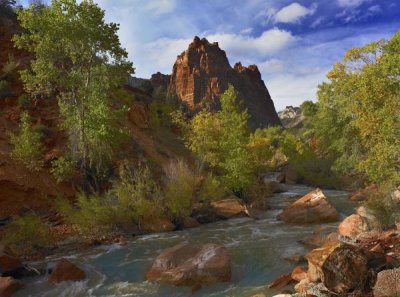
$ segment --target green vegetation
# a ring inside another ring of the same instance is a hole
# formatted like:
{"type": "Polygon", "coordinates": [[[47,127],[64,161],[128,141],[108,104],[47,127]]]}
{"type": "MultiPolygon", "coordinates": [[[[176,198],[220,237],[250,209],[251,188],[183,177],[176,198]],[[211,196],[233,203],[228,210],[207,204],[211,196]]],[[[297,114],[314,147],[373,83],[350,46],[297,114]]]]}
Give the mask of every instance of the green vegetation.
{"type": "Polygon", "coordinates": [[[2,69],[3,71],[4,76],[8,79],[10,79],[13,72],[17,67],[18,65],[16,61],[15,60],[14,56],[9,54],[7,62],[4,64],[2,69]]]}
{"type": "Polygon", "coordinates": [[[207,175],[202,183],[200,190],[198,194],[199,200],[205,202],[215,200],[219,200],[223,198],[227,195],[228,191],[222,184],[218,179],[218,178],[211,173],[207,175]]]}
{"type": "Polygon", "coordinates": [[[9,83],[5,80],[0,80],[0,98],[3,98],[11,96],[11,88],[9,83]]]}
{"type": "Polygon", "coordinates": [[[189,125],[182,124],[182,116],[176,113],[172,115],[176,124],[180,124],[184,131],[187,147],[194,153],[214,171],[219,173],[222,184],[235,192],[242,192],[254,185],[255,181],[255,175],[257,164],[254,158],[249,152],[249,140],[248,115],[247,111],[242,109],[237,97],[238,95],[233,86],[231,85],[221,97],[221,111],[217,113],[213,113],[206,111],[201,111],[190,121],[189,125]]]}
{"type": "Polygon", "coordinates": [[[369,182],[398,184],[400,180],[400,153],[398,149],[400,142],[398,131],[400,131],[400,94],[398,56],[400,49],[400,31],[388,41],[378,41],[359,48],[353,48],[346,53],[343,60],[335,64],[333,68],[328,74],[329,82],[320,84],[318,94],[318,109],[313,118],[312,131],[317,140],[320,154],[334,159],[333,169],[342,174],[362,174],[369,182]]]}
{"type": "Polygon", "coordinates": [[[59,183],[70,180],[74,175],[75,174],[76,164],[75,162],[69,159],[67,159],[62,156],[52,161],[51,166],[52,166],[50,170],[52,174],[55,178],[57,182],[58,183],[59,183]]]}
{"type": "Polygon", "coordinates": [[[27,107],[29,105],[30,101],[30,99],[28,95],[26,94],[24,94],[18,97],[18,105],[21,107],[27,107]]]}
{"type": "Polygon", "coordinates": [[[4,235],[1,242],[5,245],[9,246],[14,252],[19,253],[27,253],[32,252],[33,249],[37,247],[46,247],[54,245],[54,237],[50,227],[45,223],[41,221],[40,217],[34,214],[30,214],[22,217],[19,217],[6,226],[5,230],[4,235]]]}
{"type": "Polygon", "coordinates": [[[11,153],[11,157],[16,160],[20,161],[26,166],[28,170],[35,171],[40,170],[43,164],[42,155],[42,145],[40,139],[40,133],[31,128],[30,119],[29,114],[25,112],[21,114],[21,120],[18,134],[11,134],[10,137],[11,144],[13,145],[13,149],[11,153]]]}
{"type": "Polygon", "coordinates": [[[181,160],[176,163],[171,163],[169,169],[167,176],[168,176],[168,181],[166,186],[165,199],[166,208],[167,208],[172,218],[176,220],[183,219],[186,217],[190,216],[196,190],[196,176],[187,165],[181,160]]]}
{"type": "Polygon", "coordinates": [[[140,84],[139,89],[140,89],[150,95],[152,95],[154,90],[154,87],[150,80],[146,80],[144,81],[140,84]]]}
{"type": "Polygon", "coordinates": [[[111,106],[111,93],[114,89],[119,88],[133,70],[131,63],[126,61],[127,53],[121,46],[117,35],[118,25],[113,23],[108,24],[104,22],[104,11],[91,1],[83,1],[78,4],[75,0],[53,0],[50,5],[43,7],[39,10],[34,6],[18,10],[18,18],[24,33],[15,36],[14,40],[18,48],[26,50],[34,54],[34,58],[31,62],[31,68],[21,71],[21,77],[24,83],[26,91],[33,97],[51,96],[54,90],[58,90],[58,101],[63,121],[62,126],[69,136],[69,142],[70,154],[83,170],[96,176],[106,169],[111,160],[114,150],[121,142],[123,132],[118,123],[120,116],[119,111],[111,106]]]}

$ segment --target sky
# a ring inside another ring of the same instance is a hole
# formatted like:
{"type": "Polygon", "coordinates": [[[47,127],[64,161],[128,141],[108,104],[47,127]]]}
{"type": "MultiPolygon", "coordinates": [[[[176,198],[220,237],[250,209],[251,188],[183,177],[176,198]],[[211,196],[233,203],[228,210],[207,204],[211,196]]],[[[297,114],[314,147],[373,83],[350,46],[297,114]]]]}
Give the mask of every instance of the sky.
{"type": "MultiPolygon", "coordinates": [[[[326,80],[325,76],[335,62],[341,59],[347,50],[383,38],[387,39],[400,29],[400,0],[207,0],[93,0],[106,10],[106,21],[120,23],[119,34],[122,46],[126,48],[136,69],[134,76],[148,78],[157,71],[170,75],[177,55],[186,49],[194,36],[205,37],[211,42],[217,41],[226,52],[231,65],[239,61],[244,65],[257,64],[277,110],[281,110],[289,105],[298,106],[305,100],[316,100],[317,85],[326,80]]],[[[21,4],[26,4],[29,0],[20,0],[21,4]]]]}

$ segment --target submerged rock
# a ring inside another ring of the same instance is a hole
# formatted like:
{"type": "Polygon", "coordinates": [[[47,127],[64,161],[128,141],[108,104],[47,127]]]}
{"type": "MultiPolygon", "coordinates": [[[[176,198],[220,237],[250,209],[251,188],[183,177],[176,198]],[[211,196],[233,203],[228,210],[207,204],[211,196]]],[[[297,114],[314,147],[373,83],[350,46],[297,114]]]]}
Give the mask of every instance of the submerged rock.
{"type": "Polygon", "coordinates": [[[267,284],[267,288],[281,288],[289,285],[293,283],[294,281],[292,278],[291,273],[284,275],[276,279],[271,283],[268,286],[267,284]]]}
{"type": "Polygon", "coordinates": [[[223,246],[212,244],[198,245],[184,244],[180,244],[165,250],[159,255],[146,275],[147,280],[158,281],[174,285],[184,285],[191,286],[199,284],[211,284],[219,282],[229,282],[231,278],[230,258],[227,249],[223,246]]]}
{"type": "Polygon", "coordinates": [[[307,224],[316,223],[333,222],[337,221],[339,217],[339,213],[331,204],[327,198],[320,189],[316,189],[302,197],[286,208],[278,215],[278,219],[290,223],[307,224]]]}
{"type": "Polygon", "coordinates": [[[0,297],[10,297],[14,292],[23,287],[23,284],[19,281],[11,277],[0,277],[0,297]]]}
{"type": "Polygon", "coordinates": [[[65,259],[61,259],[55,266],[52,270],[48,280],[51,283],[59,283],[65,281],[79,281],[83,280],[87,277],[86,276],[85,272],[74,264],[69,261],[65,259]]]}

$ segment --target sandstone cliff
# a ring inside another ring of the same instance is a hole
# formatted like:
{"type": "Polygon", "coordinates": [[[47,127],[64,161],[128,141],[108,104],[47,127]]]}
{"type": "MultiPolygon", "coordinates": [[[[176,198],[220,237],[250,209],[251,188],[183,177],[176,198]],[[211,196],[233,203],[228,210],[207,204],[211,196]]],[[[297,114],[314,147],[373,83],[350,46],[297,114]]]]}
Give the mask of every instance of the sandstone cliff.
{"type": "Polygon", "coordinates": [[[230,65],[225,52],[219,48],[218,43],[209,43],[206,39],[202,39],[195,37],[187,50],[178,56],[169,82],[168,93],[169,96],[176,96],[181,100],[186,102],[192,110],[197,110],[203,108],[207,108],[211,110],[217,110],[219,107],[219,97],[227,88],[229,84],[233,84],[251,117],[250,124],[252,128],[269,126],[270,125],[282,125],[276,111],[273,102],[256,65],[251,65],[247,67],[242,66],[241,63],[236,63],[233,68],[230,65]]]}

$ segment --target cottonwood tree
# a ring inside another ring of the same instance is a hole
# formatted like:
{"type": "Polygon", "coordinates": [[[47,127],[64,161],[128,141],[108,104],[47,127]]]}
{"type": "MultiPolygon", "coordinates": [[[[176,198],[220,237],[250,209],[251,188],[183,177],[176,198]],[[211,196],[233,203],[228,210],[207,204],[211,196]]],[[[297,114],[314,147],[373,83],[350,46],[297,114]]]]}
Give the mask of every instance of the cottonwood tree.
{"type": "Polygon", "coordinates": [[[67,132],[69,136],[69,145],[72,157],[88,172],[96,172],[111,159],[112,153],[122,132],[118,124],[118,111],[112,105],[110,93],[121,85],[133,71],[132,63],[127,61],[127,51],[121,47],[117,32],[120,25],[113,23],[106,23],[104,19],[104,11],[91,0],[85,0],[78,3],[74,0],[53,0],[49,6],[42,7],[39,11],[34,4],[25,9],[18,10],[18,18],[23,29],[23,33],[14,37],[16,47],[32,52],[34,57],[29,68],[20,72],[26,91],[36,98],[57,96],[59,106],[63,121],[62,126],[67,132]]]}

